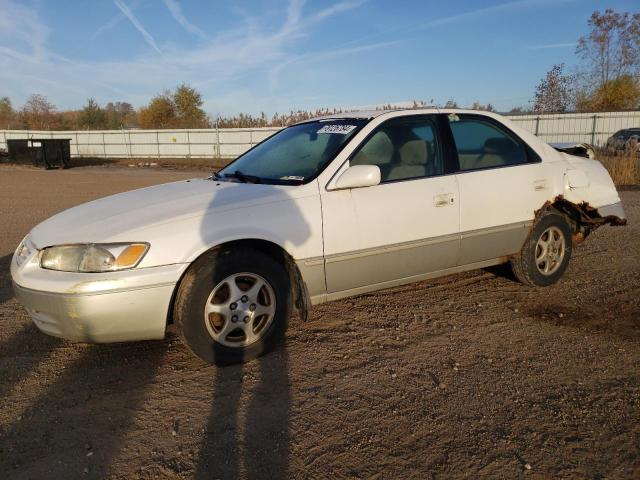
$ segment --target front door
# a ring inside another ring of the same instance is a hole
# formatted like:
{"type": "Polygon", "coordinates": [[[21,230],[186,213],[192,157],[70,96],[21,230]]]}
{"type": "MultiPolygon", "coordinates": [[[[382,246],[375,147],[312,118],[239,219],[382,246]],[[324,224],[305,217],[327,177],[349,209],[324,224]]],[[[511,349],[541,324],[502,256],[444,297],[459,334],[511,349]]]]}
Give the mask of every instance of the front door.
{"type": "Polygon", "coordinates": [[[381,170],[381,184],[371,187],[329,191],[321,188],[326,275],[329,298],[337,292],[350,293],[384,287],[418,278],[424,274],[452,267],[457,264],[459,249],[459,202],[456,176],[447,172],[446,161],[438,131],[437,118],[432,115],[394,117],[384,122],[365,139],[350,158],[350,165],[376,164],[381,170]]]}

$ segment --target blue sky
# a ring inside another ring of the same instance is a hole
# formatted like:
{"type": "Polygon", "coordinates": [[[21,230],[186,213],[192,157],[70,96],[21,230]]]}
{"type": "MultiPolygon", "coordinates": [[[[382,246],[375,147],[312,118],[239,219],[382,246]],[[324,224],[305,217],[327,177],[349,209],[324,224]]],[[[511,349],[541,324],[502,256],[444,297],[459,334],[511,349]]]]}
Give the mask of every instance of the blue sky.
{"type": "Polygon", "coordinates": [[[32,93],[42,93],[59,108],[78,108],[91,96],[101,104],[111,101],[127,101],[137,106],[147,103],[154,94],[185,81],[203,93],[206,111],[213,116],[243,112],[268,114],[296,109],[362,106],[418,99],[442,104],[452,97],[463,107],[476,101],[490,102],[502,110],[530,102],[537,82],[556,63],[565,62],[570,70],[576,64],[575,41],[587,31],[586,21],[594,9],[638,10],[636,1],[555,0],[446,0],[278,0],[0,0],[0,96],[9,96],[17,107],[32,93]]]}

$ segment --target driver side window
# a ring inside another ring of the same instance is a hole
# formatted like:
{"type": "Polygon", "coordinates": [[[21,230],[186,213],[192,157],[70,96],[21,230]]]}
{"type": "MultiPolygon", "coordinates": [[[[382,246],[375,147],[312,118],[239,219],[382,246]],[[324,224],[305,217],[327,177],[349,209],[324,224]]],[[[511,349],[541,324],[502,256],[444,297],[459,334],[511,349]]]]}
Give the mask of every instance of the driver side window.
{"type": "Polygon", "coordinates": [[[381,172],[381,183],[387,182],[443,175],[444,171],[441,149],[438,140],[435,121],[432,116],[414,116],[393,118],[383,123],[359,148],[350,160],[350,165],[375,165],[379,167],[381,172]]]}

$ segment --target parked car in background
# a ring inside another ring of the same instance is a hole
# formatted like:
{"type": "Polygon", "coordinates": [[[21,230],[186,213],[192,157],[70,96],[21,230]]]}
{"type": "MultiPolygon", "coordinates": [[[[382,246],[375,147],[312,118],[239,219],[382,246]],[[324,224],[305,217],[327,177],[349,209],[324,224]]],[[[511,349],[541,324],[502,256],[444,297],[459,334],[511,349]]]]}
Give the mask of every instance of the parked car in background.
{"type": "Polygon", "coordinates": [[[640,128],[630,128],[628,129],[624,129],[617,132],[608,139],[606,145],[607,149],[616,152],[624,151],[625,152],[632,152],[636,153],[640,152],[640,128]]]}
{"type": "Polygon", "coordinates": [[[168,323],[175,323],[186,345],[205,361],[221,364],[243,362],[269,351],[283,336],[294,307],[306,319],[311,305],[453,273],[509,263],[519,281],[531,286],[548,286],[559,280],[566,270],[574,246],[601,224],[624,225],[625,213],[613,182],[600,162],[560,152],[503,117],[493,113],[444,109],[420,109],[347,113],[304,122],[285,128],[256,146],[211,177],[161,185],[107,197],[67,210],[37,225],[18,246],[10,266],[17,298],[25,305],[37,327],[48,334],[83,342],[113,342],[163,338],[168,323]]]}

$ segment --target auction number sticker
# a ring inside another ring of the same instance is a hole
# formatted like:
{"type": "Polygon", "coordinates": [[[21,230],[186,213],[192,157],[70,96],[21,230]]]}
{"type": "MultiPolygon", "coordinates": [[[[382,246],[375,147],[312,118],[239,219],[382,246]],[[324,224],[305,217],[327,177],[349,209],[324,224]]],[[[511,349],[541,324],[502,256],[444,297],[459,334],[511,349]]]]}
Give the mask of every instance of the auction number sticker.
{"type": "Polygon", "coordinates": [[[357,127],[352,125],[334,124],[333,125],[329,124],[324,126],[316,132],[319,134],[340,134],[344,135],[348,134],[353,131],[357,127]]]}

